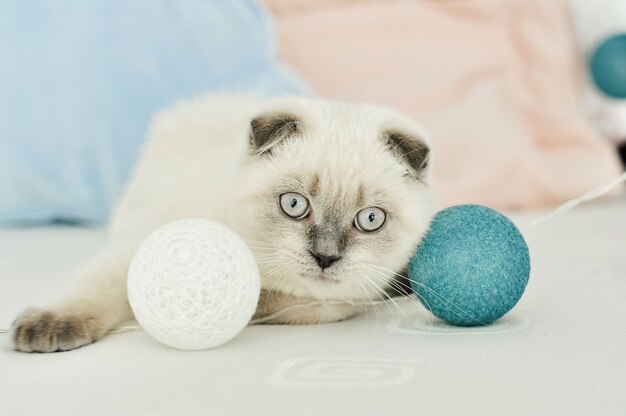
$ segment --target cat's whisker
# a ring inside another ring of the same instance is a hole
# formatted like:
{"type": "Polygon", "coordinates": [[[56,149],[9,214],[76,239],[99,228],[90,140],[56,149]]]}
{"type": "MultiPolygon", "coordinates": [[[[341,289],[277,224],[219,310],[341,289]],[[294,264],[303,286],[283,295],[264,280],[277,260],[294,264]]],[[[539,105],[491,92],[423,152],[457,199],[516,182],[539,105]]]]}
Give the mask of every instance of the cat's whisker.
{"type": "Polygon", "coordinates": [[[245,240],[249,247],[259,249],[273,249],[283,251],[290,251],[292,250],[288,248],[278,244],[255,240],[245,239],[247,240],[245,240]]]}
{"type": "Polygon", "coordinates": [[[252,244],[247,245],[253,250],[263,250],[282,251],[290,251],[284,247],[272,246],[258,245],[252,244]]]}
{"type": "Polygon", "coordinates": [[[388,309],[391,315],[392,314],[393,316],[393,312],[389,304],[385,298],[381,295],[380,290],[366,275],[362,275],[361,277],[366,284],[370,287],[374,289],[374,294],[378,296],[388,309]]]}
{"type": "Polygon", "coordinates": [[[268,260],[279,260],[284,263],[286,259],[289,259],[299,261],[298,257],[292,252],[277,253],[272,252],[268,253],[256,253],[257,264],[261,264],[268,260]]]}
{"type": "Polygon", "coordinates": [[[252,246],[250,247],[252,252],[267,253],[279,253],[287,250],[283,250],[271,247],[256,247],[252,246]]]}
{"type": "Polygon", "coordinates": [[[288,277],[289,265],[285,263],[275,268],[270,272],[268,272],[266,276],[271,277],[278,274],[278,276],[268,291],[265,300],[263,308],[265,312],[267,309],[267,304],[271,296],[272,292],[279,283],[288,277]]]}
{"type": "MultiPolygon", "coordinates": [[[[368,317],[369,307],[370,306],[372,305],[366,304],[365,303],[365,302],[362,302],[363,306],[365,306],[365,312],[366,318],[368,317]]],[[[361,298],[365,299],[366,296],[364,295],[367,295],[363,292],[362,287],[357,287],[358,290],[359,288],[359,293],[361,294],[361,298]]]]}
{"type": "Polygon", "coordinates": [[[259,265],[265,264],[269,262],[286,263],[286,261],[289,257],[285,255],[277,255],[270,254],[266,255],[261,255],[257,257],[256,263],[259,265]]]}
{"type": "MultiPolygon", "coordinates": [[[[445,302],[446,305],[454,307],[456,310],[465,316],[477,321],[482,324],[485,324],[469,312],[464,309],[448,298],[426,285],[422,283],[409,279],[412,283],[417,285],[423,288],[433,295],[441,301],[445,302]]],[[[383,268],[379,266],[374,266],[403,278],[408,279],[407,277],[387,269],[383,268]]],[[[431,312],[432,312],[432,308],[421,295],[420,298],[424,301],[431,312]]],[[[416,295],[420,295],[416,293],[416,295]]]]}
{"type": "Polygon", "coordinates": [[[364,293],[369,300],[374,309],[377,320],[377,327],[380,323],[380,313],[378,308],[376,304],[372,298],[369,294],[367,290],[362,284],[361,282],[357,280],[357,282],[361,288],[362,288],[364,293]]]}
{"type": "Polygon", "coordinates": [[[245,241],[249,243],[254,243],[258,244],[267,245],[277,246],[277,244],[275,243],[270,242],[262,240],[251,239],[249,238],[245,238],[245,241]]]}
{"type": "MultiPolygon", "coordinates": [[[[430,327],[434,325],[434,320],[432,312],[432,308],[430,304],[423,296],[416,292],[412,290],[412,287],[400,281],[394,281],[409,290],[417,296],[421,301],[421,303],[409,296],[405,297],[415,303],[420,311],[424,305],[429,312],[426,316],[428,318],[430,327]]],[[[385,268],[374,264],[369,264],[372,266],[380,270],[380,273],[384,272],[392,274],[405,279],[411,281],[408,277],[385,268]]]]}
{"type": "Polygon", "coordinates": [[[265,263],[266,267],[264,269],[264,277],[272,277],[276,274],[278,273],[282,273],[283,269],[285,269],[289,267],[288,263],[277,261],[271,260],[273,261],[265,263]]]}
{"type": "MultiPolygon", "coordinates": [[[[381,301],[372,300],[373,304],[377,307],[378,305],[383,304],[387,307],[391,315],[393,316],[393,311],[390,306],[388,300],[384,298],[381,294],[380,289],[376,284],[365,276],[361,276],[364,278],[363,282],[369,287],[373,290],[374,295],[379,297],[381,301]]],[[[377,328],[380,324],[380,321],[377,322],[377,328]]]]}
{"type": "Polygon", "coordinates": [[[391,296],[392,298],[397,297],[402,299],[406,299],[414,303],[419,304],[416,300],[411,298],[407,292],[406,288],[401,285],[401,282],[391,279],[389,275],[374,269],[368,270],[368,276],[369,276],[388,286],[396,292],[399,296],[391,296]]]}
{"type": "MultiPolygon", "coordinates": [[[[389,303],[393,303],[394,306],[407,317],[406,313],[395,301],[389,294],[382,289],[378,289],[376,292],[381,299],[387,306],[392,316],[395,314],[389,303]]],[[[371,275],[367,276],[367,275],[362,277],[373,287],[377,287],[370,279],[377,277],[371,275]]]]}
{"type": "Polygon", "coordinates": [[[293,253],[292,251],[287,249],[274,247],[262,247],[250,246],[251,251],[254,253],[254,252],[258,252],[259,254],[264,253],[293,253]]]}
{"type": "MultiPolygon", "coordinates": [[[[409,301],[412,304],[417,308],[417,310],[424,314],[428,321],[430,326],[434,325],[434,321],[433,317],[432,312],[428,313],[429,312],[424,311],[424,305],[416,299],[412,297],[412,293],[408,293],[401,296],[403,300],[409,301]]],[[[392,280],[387,282],[393,288],[398,291],[399,291],[398,285],[404,286],[406,289],[406,285],[398,281],[392,280]]],[[[378,273],[378,278],[384,281],[387,281],[389,277],[388,275],[374,269],[371,271],[374,273],[378,273]]],[[[430,306],[425,300],[423,300],[427,306],[428,311],[431,311],[430,306]]],[[[417,293],[416,296],[420,296],[417,293]]]]}
{"type": "MultiPolygon", "coordinates": [[[[370,269],[366,269],[368,272],[377,273],[380,277],[384,279],[386,283],[394,289],[401,295],[404,297],[413,294],[412,287],[401,281],[390,278],[389,272],[385,269],[379,267],[380,271],[374,268],[370,269]]],[[[378,267],[375,265],[370,263],[366,265],[374,267],[378,267]]]]}
{"type": "MultiPolygon", "coordinates": [[[[396,308],[402,312],[407,319],[409,315],[407,315],[405,310],[394,300],[392,296],[387,293],[384,289],[381,289],[381,293],[385,295],[389,301],[382,299],[386,302],[390,302],[394,304],[396,308]]],[[[369,270],[370,274],[367,275],[366,278],[376,279],[381,282],[386,283],[388,283],[386,278],[382,276],[377,276],[375,270],[369,270]]],[[[393,282],[388,282],[391,283],[393,282]]],[[[392,314],[393,316],[393,311],[392,314]]]]}
{"type": "Polygon", "coordinates": [[[277,265],[277,266],[285,264],[284,260],[284,256],[264,256],[261,258],[256,260],[257,265],[259,266],[263,266],[263,269],[267,268],[267,266],[277,265]]]}
{"type": "Polygon", "coordinates": [[[268,256],[263,256],[255,262],[259,265],[267,264],[273,262],[279,262],[284,263],[285,256],[281,255],[271,256],[273,255],[266,255],[268,256]]]}
{"type": "Polygon", "coordinates": [[[277,258],[282,260],[289,259],[299,262],[300,258],[299,254],[294,252],[290,250],[280,250],[273,249],[264,251],[262,250],[257,251],[253,249],[252,251],[257,259],[257,262],[269,258],[277,258]]]}
{"type": "MultiPolygon", "coordinates": [[[[379,272],[383,272],[389,274],[399,277],[403,278],[405,280],[410,282],[412,280],[408,278],[408,277],[378,265],[373,263],[366,263],[366,265],[379,270],[379,272]]],[[[397,283],[408,293],[412,293],[413,291],[412,287],[408,284],[405,283],[401,281],[394,281],[397,283]]]]}

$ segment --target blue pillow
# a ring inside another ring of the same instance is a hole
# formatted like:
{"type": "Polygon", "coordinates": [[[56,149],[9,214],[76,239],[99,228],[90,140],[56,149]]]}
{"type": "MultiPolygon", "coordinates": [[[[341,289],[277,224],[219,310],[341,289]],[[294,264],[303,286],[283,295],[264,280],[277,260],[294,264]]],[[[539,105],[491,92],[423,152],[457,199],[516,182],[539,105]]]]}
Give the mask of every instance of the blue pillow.
{"type": "Polygon", "coordinates": [[[275,61],[272,34],[268,16],[257,2],[252,0],[213,1],[209,0],[168,1],[164,0],[32,0],[0,3],[0,224],[55,221],[105,222],[128,180],[152,115],[180,100],[214,91],[229,91],[263,96],[299,92],[300,88],[292,76],[275,61]]]}

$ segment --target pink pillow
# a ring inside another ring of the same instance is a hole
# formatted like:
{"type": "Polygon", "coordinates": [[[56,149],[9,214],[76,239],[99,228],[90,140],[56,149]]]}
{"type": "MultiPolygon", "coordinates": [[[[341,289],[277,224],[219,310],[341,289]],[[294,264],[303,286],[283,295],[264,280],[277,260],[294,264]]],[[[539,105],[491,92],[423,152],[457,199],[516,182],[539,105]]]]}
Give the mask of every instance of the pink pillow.
{"type": "Polygon", "coordinates": [[[502,208],[538,207],[563,202],[619,174],[619,164],[614,150],[597,135],[581,112],[579,101],[581,78],[579,60],[565,0],[381,1],[348,0],[325,0],[321,2],[272,0],[269,4],[277,15],[280,56],[303,75],[322,96],[344,100],[377,102],[401,109],[426,126],[433,139],[435,156],[435,178],[441,204],[479,203],[502,208]]]}

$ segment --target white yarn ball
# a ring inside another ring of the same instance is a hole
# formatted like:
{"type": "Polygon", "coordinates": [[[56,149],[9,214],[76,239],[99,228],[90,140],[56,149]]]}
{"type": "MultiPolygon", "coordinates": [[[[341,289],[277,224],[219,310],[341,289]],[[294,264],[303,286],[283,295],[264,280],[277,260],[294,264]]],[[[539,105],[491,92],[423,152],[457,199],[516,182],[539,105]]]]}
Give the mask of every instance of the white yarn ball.
{"type": "Polygon", "coordinates": [[[200,219],[184,219],[167,224],[152,233],[140,246],[131,263],[128,275],[128,298],[136,319],[147,332],[159,341],[174,348],[189,350],[207,349],[223,344],[238,334],[248,323],[255,311],[260,293],[260,278],[255,258],[244,241],[230,229],[216,222],[200,219]]]}

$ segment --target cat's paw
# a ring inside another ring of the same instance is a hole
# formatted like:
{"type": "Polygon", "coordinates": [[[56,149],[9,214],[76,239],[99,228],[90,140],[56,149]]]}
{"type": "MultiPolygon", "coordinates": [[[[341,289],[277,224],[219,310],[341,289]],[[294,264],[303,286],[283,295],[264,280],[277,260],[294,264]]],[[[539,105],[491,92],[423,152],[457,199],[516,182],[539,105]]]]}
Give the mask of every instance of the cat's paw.
{"type": "Polygon", "coordinates": [[[71,350],[93,342],[100,338],[104,333],[98,321],[93,316],[64,312],[50,311],[30,308],[21,313],[12,324],[11,335],[14,349],[25,352],[51,352],[71,350]]]}

